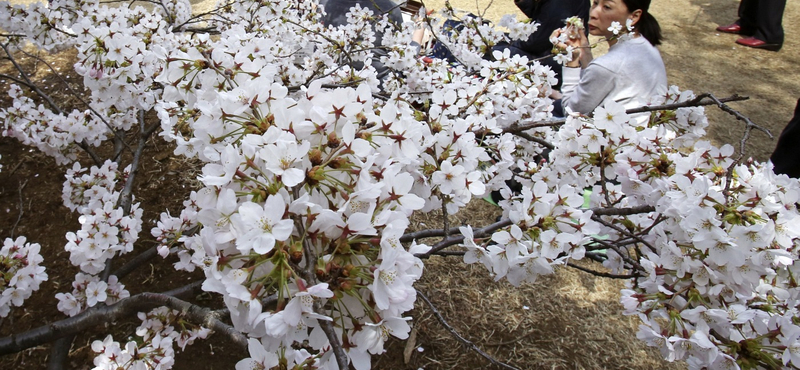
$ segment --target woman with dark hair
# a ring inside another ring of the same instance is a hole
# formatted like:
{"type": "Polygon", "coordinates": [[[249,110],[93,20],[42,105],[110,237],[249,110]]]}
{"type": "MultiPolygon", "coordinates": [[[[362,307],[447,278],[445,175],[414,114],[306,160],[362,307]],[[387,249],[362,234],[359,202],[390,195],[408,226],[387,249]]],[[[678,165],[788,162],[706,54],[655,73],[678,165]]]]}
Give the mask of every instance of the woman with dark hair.
{"type": "MultiPolygon", "coordinates": [[[[583,33],[578,33],[580,37],[566,40],[566,45],[574,48],[572,60],[563,65],[563,82],[561,94],[555,92],[553,98],[561,98],[561,107],[583,114],[591,114],[597,107],[612,101],[619,103],[628,109],[644,105],[652,96],[664,94],[667,89],[667,80],[664,64],[656,45],[660,45],[662,38],[661,31],[657,21],[648,11],[650,0],[594,0],[590,12],[588,28],[590,34],[604,37],[610,45],[608,53],[594,60],[588,40],[583,33]],[[625,33],[625,26],[631,31],[625,33]]],[[[645,122],[649,116],[647,113],[632,116],[639,122],[645,122]]],[[[558,38],[563,30],[556,30],[552,36],[558,38]]],[[[557,105],[555,114],[559,114],[557,105]]]]}

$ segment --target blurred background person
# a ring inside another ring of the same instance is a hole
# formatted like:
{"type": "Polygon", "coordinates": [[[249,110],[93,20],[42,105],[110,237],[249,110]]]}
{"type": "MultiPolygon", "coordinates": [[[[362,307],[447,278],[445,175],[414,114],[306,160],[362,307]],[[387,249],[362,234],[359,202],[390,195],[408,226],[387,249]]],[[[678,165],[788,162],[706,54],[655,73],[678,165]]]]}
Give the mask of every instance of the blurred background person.
{"type": "Polygon", "coordinates": [[[753,48],[763,49],[773,51],[777,51],[781,49],[784,39],[784,31],[782,27],[782,20],[784,11],[786,4],[786,0],[741,0],[738,11],[739,19],[732,24],[717,27],[717,31],[728,33],[744,35],[748,37],[738,39],[735,43],[753,48]]]}

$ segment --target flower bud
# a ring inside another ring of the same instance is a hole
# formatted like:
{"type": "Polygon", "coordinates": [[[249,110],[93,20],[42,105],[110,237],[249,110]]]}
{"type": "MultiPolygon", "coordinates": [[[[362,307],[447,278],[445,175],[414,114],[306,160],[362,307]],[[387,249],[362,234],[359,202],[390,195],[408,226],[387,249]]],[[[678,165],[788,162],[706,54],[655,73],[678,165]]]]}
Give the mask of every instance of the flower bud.
{"type": "Polygon", "coordinates": [[[291,245],[289,251],[290,259],[292,263],[298,264],[302,261],[303,255],[303,248],[301,243],[300,242],[296,242],[291,245]]]}
{"type": "Polygon", "coordinates": [[[310,150],[308,156],[311,163],[315,166],[319,166],[322,162],[322,152],[318,149],[315,148],[310,150]]]}
{"type": "Polygon", "coordinates": [[[348,161],[347,158],[343,157],[337,157],[333,159],[328,163],[328,166],[334,169],[338,169],[343,167],[348,161]]]}
{"type": "Polygon", "coordinates": [[[335,132],[330,132],[332,133],[329,133],[327,138],[328,140],[328,147],[333,148],[338,148],[341,144],[341,142],[335,132]]]}

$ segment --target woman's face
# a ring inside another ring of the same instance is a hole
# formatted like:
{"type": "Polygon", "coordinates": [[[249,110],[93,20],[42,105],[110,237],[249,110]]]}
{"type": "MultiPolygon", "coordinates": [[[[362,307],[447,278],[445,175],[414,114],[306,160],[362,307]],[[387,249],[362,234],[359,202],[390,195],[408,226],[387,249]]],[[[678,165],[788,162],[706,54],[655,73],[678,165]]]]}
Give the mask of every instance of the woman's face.
{"type": "Polygon", "coordinates": [[[614,35],[613,32],[608,30],[613,22],[619,22],[622,27],[625,27],[627,19],[632,19],[634,26],[638,21],[642,10],[637,10],[630,12],[623,0],[593,0],[592,6],[590,12],[590,19],[588,23],[589,31],[591,35],[602,36],[606,38],[610,38],[614,35]]]}

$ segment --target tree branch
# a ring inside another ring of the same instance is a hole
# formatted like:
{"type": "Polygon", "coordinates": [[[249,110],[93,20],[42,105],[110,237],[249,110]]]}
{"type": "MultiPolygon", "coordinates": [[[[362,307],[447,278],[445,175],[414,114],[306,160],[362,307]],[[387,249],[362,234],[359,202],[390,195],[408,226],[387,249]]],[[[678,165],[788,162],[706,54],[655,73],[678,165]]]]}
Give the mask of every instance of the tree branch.
{"type": "Polygon", "coordinates": [[[28,53],[23,50],[19,50],[25,55],[36,60],[38,62],[42,63],[49,68],[51,72],[55,75],[72,95],[74,97],[90,110],[95,117],[99,119],[117,138],[121,140],[122,144],[130,150],[133,151],[124,140],[124,137],[122,133],[114,129],[104,116],[98,112],[76,92],[62,76],[62,75],[55,70],[49,62],[35,55],[28,53]]]}
{"type": "Polygon", "coordinates": [[[542,139],[538,138],[535,137],[524,132],[516,132],[514,134],[525,139],[539,144],[551,150],[555,149],[554,145],[542,139]]]}
{"type": "Polygon", "coordinates": [[[642,106],[638,108],[634,108],[626,110],[626,114],[631,114],[656,111],[671,110],[682,108],[715,105],[719,105],[722,103],[748,100],[749,97],[736,94],[723,98],[716,98],[710,93],[704,93],[697,96],[693,99],[681,102],[659,105],[642,106]]]}
{"type": "Polygon", "coordinates": [[[617,279],[628,279],[637,277],[637,275],[621,275],[601,272],[589,269],[575,264],[567,261],[567,266],[571,267],[590,274],[595,276],[602,277],[617,279]]]}
{"type": "Polygon", "coordinates": [[[647,205],[634,207],[626,208],[594,208],[590,209],[594,215],[601,216],[623,216],[646,213],[650,213],[655,211],[655,207],[647,205]]]}
{"type": "Polygon", "coordinates": [[[181,311],[189,319],[226,336],[235,344],[244,349],[247,349],[247,338],[231,326],[224,323],[220,320],[219,314],[208,308],[198,306],[165,294],[153,293],[142,293],[121,300],[115,304],[108,306],[98,306],[87,310],[76,316],[62,320],[19,334],[14,334],[9,337],[0,338],[0,356],[21,351],[25,349],[37,346],[102,325],[109,322],[144,311],[148,311],[157,307],[164,306],[181,311]]]}
{"type": "Polygon", "coordinates": [[[141,109],[139,112],[139,118],[141,129],[138,145],[134,154],[133,159],[130,165],[131,169],[124,187],[120,195],[117,206],[122,208],[125,215],[129,215],[132,199],[132,192],[135,178],[139,168],[139,162],[149,136],[145,130],[144,113],[141,109]]]}
{"type": "MultiPolygon", "coordinates": [[[[459,244],[463,242],[464,236],[460,234],[456,235],[454,235],[447,237],[438,243],[435,244],[428,252],[414,255],[421,259],[429,258],[429,257],[450,246],[459,244]]],[[[507,219],[502,220],[494,223],[482,228],[473,231],[473,237],[480,237],[486,235],[504,227],[509,226],[513,223],[507,219]]]]}
{"type": "MultiPolygon", "coordinates": [[[[672,110],[680,108],[713,105],[718,105],[721,109],[725,110],[722,106],[729,108],[723,104],[727,102],[748,100],[748,97],[735,94],[729,97],[721,98],[717,98],[707,92],[693,99],[682,102],[660,105],[652,105],[639,107],[626,110],[626,114],[630,114],[666,110],[672,110]]],[[[511,125],[503,129],[503,133],[515,133],[528,130],[534,128],[560,126],[566,122],[566,118],[560,118],[548,120],[538,120],[528,119],[511,125]]],[[[474,132],[477,136],[492,134],[485,130],[478,130],[474,132]]]]}
{"type": "Polygon", "coordinates": [[[623,235],[629,236],[635,239],[649,248],[652,252],[657,252],[657,249],[651,244],[643,239],[639,236],[621,228],[611,223],[604,220],[598,215],[592,215],[592,219],[602,224],[607,227],[611,228],[623,235]]]}
{"type": "Polygon", "coordinates": [[[54,102],[50,96],[45,93],[34,84],[29,78],[27,74],[17,62],[8,49],[8,44],[0,44],[0,48],[2,48],[7,55],[9,60],[20,74],[21,78],[26,82],[27,87],[28,87],[43,99],[50,105],[53,110],[59,113],[63,113],[60,107],[54,102]]]}
{"type": "Polygon", "coordinates": [[[157,247],[153,247],[138,255],[121,267],[112,273],[112,275],[116,275],[118,279],[121,279],[133,271],[137,268],[142,264],[148,261],[153,258],[157,255],[157,247]]]}

